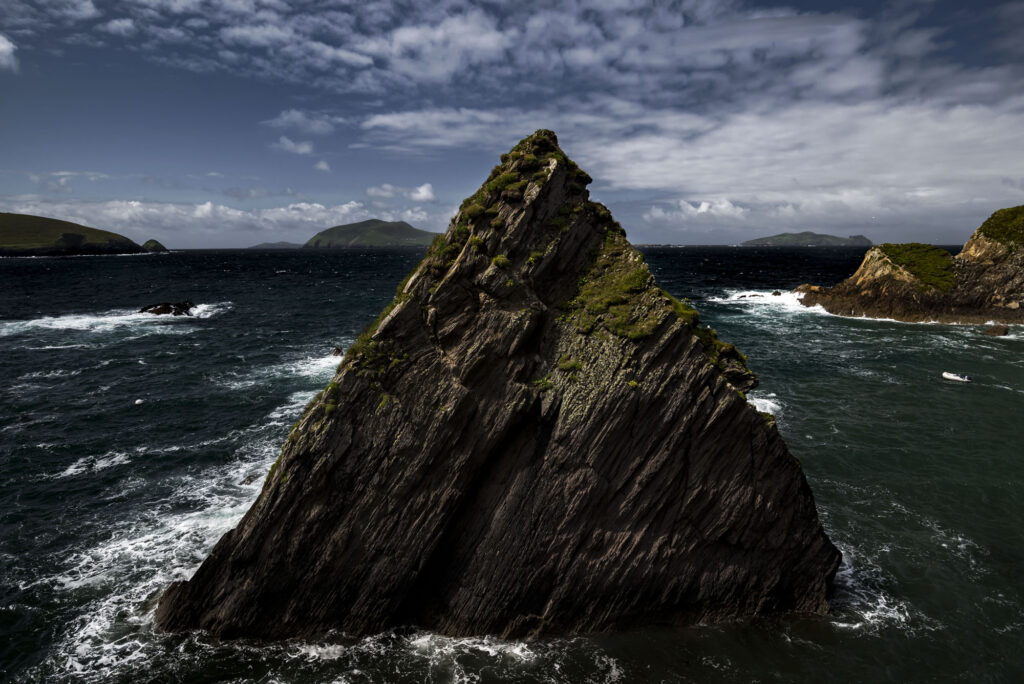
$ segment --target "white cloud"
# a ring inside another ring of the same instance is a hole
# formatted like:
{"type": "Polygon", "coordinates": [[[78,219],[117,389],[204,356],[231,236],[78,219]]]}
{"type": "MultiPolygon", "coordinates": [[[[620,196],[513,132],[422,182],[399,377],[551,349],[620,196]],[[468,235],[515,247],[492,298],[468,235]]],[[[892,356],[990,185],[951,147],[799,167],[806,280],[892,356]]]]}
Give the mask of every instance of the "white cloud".
{"type": "Polygon", "coordinates": [[[436,199],[434,193],[433,188],[431,183],[427,183],[412,189],[408,194],[409,199],[419,202],[431,202],[436,199]]]}
{"type": "Polygon", "coordinates": [[[0,34],[0,70],[5,69],[16,73],[18,69],[18,61],[15,55],[16,48],[15,44],[2,34],[0,34]]]}
{"type": "Polygon", "coordinates": [[[366,194],[371,197],[384,198],[393,198],[399,189],[392,185],[386,183],[379,186],[371,187],[366,189],[366,194]]]}
{"type": "Polygon", "coordinates": [[[392,69],[400,74],[412,77],[418,81],[448,81],[454,74],[474,66],[497,62],[504,58],[506,49],[511,48],[515,42],[518,31],[514,30],[507,32],[497,29],[497,19],[479,10],[472,10],[466,13],[447,17],[436,23],[412,23],[398,27],[382,38],[368,40],[359,45],[364,51],[387,59],[392,69]]]}
{"type": "Polygon", "coordinates": [[[135,33],[136,29],[134,19],[125,17],[111,20],[99,26],[99,29],[111,34],[122,36],[129,36],[135,33]]]}
{"type": "Polygon", "coordinates": [[[309,155],[313,153],[314,149],[313,144],[307,141],[296,142],[285,136],[281,136],[277,142],[270,145],[272,149],[299,155],[309,155]]]}
{"type": "Polygon", "coordinates": [[[944,102],[876,98],[854,103],[825,99],[798,100],[784,105],[752,101],[749,106],[731,113],[700,115],[604,97],[582,101],[554,100],[547,110],[503,110],[497,113],[463,109],[428,109],[373,115],[362,124],[372,138],[390,149],[483,148],[499,154],[518,138],[541,126],[557,130],[563,148],[596,179],[595,187],[608,191],[662,193],[671,203],[645,207],[638,215],[653,224],[727,225],[757,230],[768,228],[866,230],[874,223],[896,231],[931,231],[930,239],[961,241],[992,209],[1024,203],[1021,189],[1003,179],[1020,177],[1019,150],[1024,149],[1024,95],[998,104],[949,105],[944,102]]]}
{"type": "Polygon", "coordinates": [[[314,164],[314,169],[323,172],[330,172],[331,169],[328,163],[324,160],[321,160],[314,164]]]}
{"type": "Polygon", "coordinates": [[[220,36],[225,43],[250,47],[270,47],[290,42],[295,39],[295,34],[287,25],[271,24],[264,24],[260,25],[230,26],[220,30],[220,36]]]}
{"type": "Polygon", "coordinates": [[[709,201],[702,201],[698,203],[692,203],[686,200],[678,200],[674,209],[666,210],[657,205],[650,208],[642,217],[649,222],[685,222],[697,219],[724,219],[730,222],[742,221],[750,211],[746,208],[741,207],[726,199],[716,199],[709,201]]]}
{"type": "Polygon", "coordinates": [[[347,122],[345,118],[341,116],[319,112],[308,112],[295,109],[288,109],[281,112],[274,118],[261,122],[265,125],[277,128],[292,128],[308,134],[323,135],[333,133],[336,125],[341,125],[347,122]]]}
{"type": "Polygon", "coordinates": [[[434,202],[436,199],[432,184],[428,183],[412,188],[399,187],[388,183],[377,186],[366,188],[366,194],[371,197],[380,198],[404,197],[416,202],[434,202]]]}

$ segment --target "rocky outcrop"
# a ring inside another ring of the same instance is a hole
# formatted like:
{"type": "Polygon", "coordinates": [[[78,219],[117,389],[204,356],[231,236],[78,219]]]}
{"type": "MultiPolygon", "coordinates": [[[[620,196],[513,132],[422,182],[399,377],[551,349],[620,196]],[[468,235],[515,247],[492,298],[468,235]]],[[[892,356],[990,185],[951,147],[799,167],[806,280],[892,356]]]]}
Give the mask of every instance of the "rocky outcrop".
{"type": "Polygon", "coordinates": [[[173,303],[169,302],[164,302],[143,307],[139,312],[157,315],[167,315],[180,316],[184,315],[191,316],[191,311],[195,306],[190,300],[184,300],[186,301],[173,303]]]}
{"type": "Polygon", "coordinates": [[[150,239],[143,243],[141,246],[144,251],[151,253],[155,253],[168,252],[167,248],[158,241],[154,239],[150,239]]]}
{"type": "Polygon", "coordinates": [[[838,315],[889,318],[909,322],[932,321],[951,323],[1024,323],[1024,206],[998,210],[975,232],[955,257],[940,248],[916,243],[879,245],[869,250],[860,266],[852,276],[831,288],[803,284],[795,290],[802,295],[802,303],[809,306],[821,304],[827,311],[838,315]]]}
{"type": "Polygon", "coordinates": [[[445,235],[439,236],[374,324],[349,349],[334,379],[309,405],[291,432],[256,501],[235,529],[223,536],[190,581],[171,584],[158,603],[156,624],[168,631],[203,629],[218,637],[307,638],[334,630],[353,636],[409,624],[451,635],[496,634],[508,636],[599,631],[646,623],[696,623],[791,611],[824,612],[840,556],[821,527],[808,483],[770,419],[748,404],[740,390],[756,383],[741,354],[700,322],[696,311],[663,292],[606,208],[588,199],[589,177],[563,154],[553,133],[539,130],[507,153],[478,192],[464,202],[445,235]]]}

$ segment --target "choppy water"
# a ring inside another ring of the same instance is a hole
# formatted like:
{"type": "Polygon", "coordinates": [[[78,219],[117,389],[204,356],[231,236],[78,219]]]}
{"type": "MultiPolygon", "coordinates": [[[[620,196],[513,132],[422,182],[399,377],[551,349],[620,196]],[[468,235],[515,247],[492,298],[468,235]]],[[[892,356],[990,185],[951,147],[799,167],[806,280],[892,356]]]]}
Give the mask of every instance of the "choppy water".
{"type": "Polygon", "coordinates": [[[415,251],[316,253],[197,252],[69,259],[0,259],[0,678],[22,681],[486,682],[1015,681],[1024,681],[1024,526],[1024,452],[1019,434],[1024,418],[1024,329],[1006,338],[985,337],[975,328],[844,319],[801,307],[790,295],[770,296],[803,282],[832,283],[853,272],[860,250],[648,249],[647,258],[662,285],[676,296],[692,298],[724,339],[738,343],[763,381],[750,400],[775,414],[792,452],[802,460],[829,534],[844,552],[833,616],[523,642],[447,638],[411,630],[355,641],[296,642],[271,646],[156,634],[151,627],[155,597],[169,581],[189,577],[216,540],[247,510],[291,425],[308,399],[329,380],[338,361],[329,350],[346,345],[393,295],[394,287],[419,257],[415,251]],[[197,317],[172,319],[132,313],[146,303],[186,298],[201,304],[197,317]],[[965,386],[940,379],[943,369],[969,373],[976,382],[965,386]]]}

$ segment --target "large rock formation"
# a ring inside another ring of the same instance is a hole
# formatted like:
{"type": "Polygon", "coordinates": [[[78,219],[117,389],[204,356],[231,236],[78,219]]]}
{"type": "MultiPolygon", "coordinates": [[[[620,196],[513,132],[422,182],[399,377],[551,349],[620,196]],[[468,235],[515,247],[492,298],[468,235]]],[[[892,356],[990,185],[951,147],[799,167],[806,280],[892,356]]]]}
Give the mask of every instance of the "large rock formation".
{"type": "Polygon", "coordinates": [[[879,245],[868,250],[862,263],[852,276],[831,288],[803,284],[795,290],[803,294],[801,302],[809,307],[820,303],[828,312],[840,315],[885,318],[914,322],[981,323],[992,321],[1024,324],[1024,205],[997,211],[979,227],[955,257],[940,248],[919,243],[879,245]]]}
{"type": "Polygon", "coordinates": [[[824,612],[840,556],[823,531],[807,481],[770,419],[749,406],[741,391],[757,382],[740,353],[698,322],[697,312],[658,289],[646,265],[604,206],[587,200],[589,177],[562,153],[552,132],[540,130],[518,144],[463,207],[400,288],[394,301],[348,351],[333,381],[311,402],[290,435],[257,500],[238,526],[221,539],[190,581],[170,585],[158,605],[157,624],[166,630],[204,629],[219,637],[304,638],[335,630],[355,636],[409,624],[451,635],[577,633],[655,622],[693,623],[788,611],[824,612]]]}

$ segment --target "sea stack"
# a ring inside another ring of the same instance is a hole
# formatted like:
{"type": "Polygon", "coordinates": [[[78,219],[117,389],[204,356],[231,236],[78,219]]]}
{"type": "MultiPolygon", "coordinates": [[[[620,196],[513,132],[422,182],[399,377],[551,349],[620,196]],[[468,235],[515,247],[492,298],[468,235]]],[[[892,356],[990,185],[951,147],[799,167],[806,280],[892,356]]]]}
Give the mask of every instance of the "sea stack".
{"type": "Polygon", "coordinates": [[[837,315],[888,318],[910,322],[934,321],[938,322],[979,324],[991,322],[1024,324],[1024,205],[996,211],[976,230],[955,257],[941,248],[922,243],[882,244],[868,250],[860,266],[852,276],[831,288],[805,284],[796,289],[804,306],[819,305],[837,315]]]}
{"type": "Polygon", "coordinates": [[[308,638],[334,632],[357,637],[407,625],[451,635],[495,634],[507,637],[594,632],[654,623],[687,624],[787,612],[825,612],[840,556],[822,528],[808,483],[769,416],[756,412],[742,393],[757,383],[742,354],[699,322],[698,313],[658,288],[644,261],[605,207],[589,200],[589,177],[560,150],[554,133],[542,129],[519,142],[461,208],[377,319],[348,350],[332,382],[311,401],[289,436],[255,503],[235,529],[224,535],[190,581],[173,583],[159,600],[157,626],[172,631],[202,629],[217,637],[308,638]]]}

